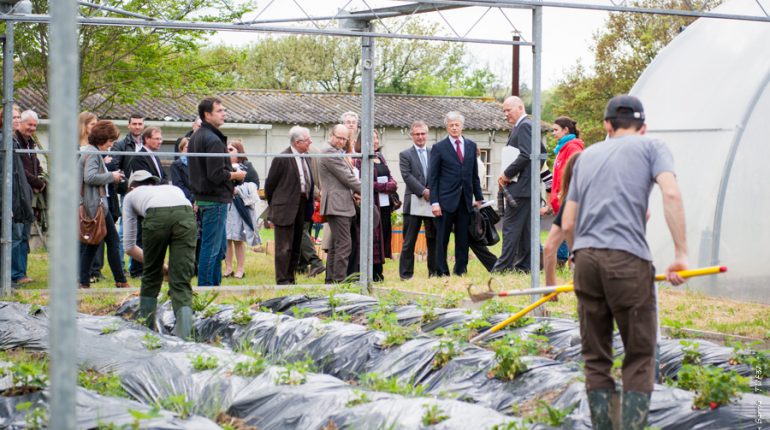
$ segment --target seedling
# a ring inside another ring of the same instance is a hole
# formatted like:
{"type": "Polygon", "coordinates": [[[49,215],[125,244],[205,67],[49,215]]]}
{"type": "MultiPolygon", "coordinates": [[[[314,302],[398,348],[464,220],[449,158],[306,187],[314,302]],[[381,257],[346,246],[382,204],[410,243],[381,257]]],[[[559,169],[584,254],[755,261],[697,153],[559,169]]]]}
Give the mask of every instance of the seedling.
{"type": "Polygon", "coordinates": [[[219,296],[219,292],[213,291],[209,291],[204,293],[193,293],[192,299],[192,308],[194,312],[201,312],[206,310],[219,296]]]}
{"type": "Polygon", "coordinates": [[[216,304],[211,304],[204,309],[202,313],[202,317],[205,318],[210,318],[217,314],[217,313],[221,311],[221,306],[216,304]]]}
{"type": "Polygon", "coordinates": [[[760,349],[761,341],[755,341],[747,345],[737,341],[733,346],[734,350],[733,355],[730,360],[730,364],[748,364],[755,372],[766,373],[770,368],[770,351],[760,349]]]}
{"type": "Polygon", "coordinates": [[[437,424],[450,418],[445,413],[444,411],[436,405],[426,405],[428,404],[422,406],[425,410],[421,420],[422,425],[427,427],[432,426],[437,424]]]}
{"type": "Polygon", "coordinates": [[[565,409],[561,409],[553,407],[543,400],[538,400],[536,408],[535,415],[527,420],[532,423],[544,423],[552,427],[561,427],[563,424],[566,418],[576,406],[576,404],[571,407],[565,409]]]}
{"type": "Polygon", "coordinates": [[[378,311],[367,315],[368,324],[371,328],[382,331],[387,335],[382,344],[386,348],[392,346],[400,345],[404,343],[408,340],[414,338],[419,328],[415,325],[411,326],[401,326],[398,322],[397,315],[393,312],[388,312],[381,308],[378,311]]]}
{"type": "Polygon", "coordinates": [[[680,345],[682,346],[683,358],[683,364],[701,365],[701,354],[698,348],[700,343],[693,341],[680,340],[680,345]]]}
{"type": "Polygon", "coordinates": [[[267,360],[263,357],[260,356],[259,358],[254,358],[247,361],[240,362],[235,364],[233,368],[233,374],[240,376],[247,377],[255,377],[263,373],[267,366],[267,360]]]}
{"type": "Polygon", "coordinates": [[[495,353],[496,366],[487,374],[491,378],[497,378],[503,380],[512,380],[519,374],[527,370],[526,364],[522,361],[522,357],[526,354],[526,349],[520,341],[518,337],[509,335],[490,344],[495,353]]]}
{"type": "Polygon", "coordinates": [[[78,385],[91,390],[95,391],[100,394],[107,396],[128,398],[129,396],[127,392],[123,389],[120,379],[116,373],[103,374],[92,370],[81,370],[78,375],[78,385]]]}
{"type": "Polygon", "coordinates": [[[146,333],[143,338],[142,344],[149,350],[153,350],[161,348],[162,344],[160,338],[150,333],[146,333]]]}
{"type": "Polygon", "coordinates": [[[368,397],[366,392],[358,390],[353,390],[353,397],[346,403],[346,407],[353,407],[362,404],[368,403],[371,401],[368,397]]]}
{"type": "Polygon", "coordinates": [[[30,430],[40,430],[48,427],[48,414],[47,409],[43,406],[32,407],[34,403],[30,402],[24,402],[16,405],[16,410],[22,412],[26,411],[25,420],[26,428],[30,430]]]}
{"type": "Polygon", "coordinates": [[[235,308],[233,312],[232,319],[231,319],[234,324],[241,325],[245,325],[249,324],[252,320],[252,316],[250,314],[248,306],[242,304],[238,304],[235,308]]]}
{"type": "Polygon", "coordinates": [[[190,401],[184,393],[179,393],[181,394],[172,395],[160,400],[160,407],[174,412],[182,419],[188,419],[192,414],[193,408],[195,404],[191,399],[190,401]]]}
{"type": "Polygon", "coordinates": [[[462,300],[466,298],[466,293],[458,291],[454,291],[442,296],[441,301],[438,306],[442,308],[451,309],[458,308],[462,301],[462,300]]]}
{"type": "Polygon", "coordinates": [[[535,330],[534,333],[542,336],[547,334],[550,333],[553,329],[549,321],[545,320],[547,321],[543,321],[535,330]]]}
{"type": "Polygon", "coordinates": [[[290,308],[290,311],[292,315],[296,318],[300,319],[304,318],[309,314],[313,312],[310,309],[306,308],[301,308],[295,305],[290,308]]]}
{"type": "Polygon", "coordinates": [[[113,322],[113,323],[106,326],[101,329],[101,334],[107,335],[116,332],[119,328],[119,323],[117,322],[113,322]]]}
{"type": "Polygon", "coordinates": [[[39,391],[45,389],[48,381],[45,361],[39,362],[32,361],[23,363],[15,363],[10,367],[2,370],[2,376],[10,375],[12,381],[13,387],[8,389],[2,393],[6,396],[14,396],[39,391]]]}
{"type": "Polygon", "coordinates": [[[440,369],[455,357],[461,354],[460,346],[458,341],[450,338],[448,339],[444,338],[439,340],[439,343],[436,348],[437,351],[432,362],[432,367],[435,369],[440,369]]]}
{"type": "Polygon", "coordinates": [[[213,369],[218,367],[218,360],[216,357],[203,355],[201,354],[191,358],[191,364],[194,370],[199,371],[203,371],[213,369]]]}
{"type": "Polygon", "coordinates": [[[413,380],[411,380],[407,383],[401,383],[395,375],[388,378],[380,376],[374,373],[367,373],[360,376],[359,381],[362,386],[371,390],[416,397],[422,395],[424,391],[424,386],[420,385],[414,385],[413,380]]]}
{"type": "Polygon", "coordinates": [[[284,370],[280,371],[275,383],[281,385],[300,385],[305,383],[307,378],[307,374],[316,371],[311,357],[309,357],[304,360],[286,364],[284,370]]]}

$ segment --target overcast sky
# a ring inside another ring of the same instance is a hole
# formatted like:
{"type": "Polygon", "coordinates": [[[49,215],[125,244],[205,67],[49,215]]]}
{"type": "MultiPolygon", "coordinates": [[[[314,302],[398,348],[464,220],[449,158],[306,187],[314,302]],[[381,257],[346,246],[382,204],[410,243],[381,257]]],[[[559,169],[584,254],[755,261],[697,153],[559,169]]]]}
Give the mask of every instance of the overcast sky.
{"type": "MultiPolygon", "coordinates": [[[[593,65],[593,55],[591,51],[592,35],[601,28],[607,16],[606,12],[551,8],[543,8],[543,39],[542,80],[543,88],[548,88],[556,84],[574,64],[580,61],[584,65],[593,65]]],[[[517,29],[524,40],[532,41],[532,14],[530,10],[488,8],[472,7],[455,10],[443,11],[441,15],[435,12],[422,14],[423,18],[435,21],[442,25],[444,35],[454,35],[448,21],[456,32],[469,38],[488,39],[509,39],[517,29]]],[[[405,2],[381,0],[295,0],[260,1],[257,11],[248,18],[260,13],[259,19],[306,17],[304,11],[313,16],[334,15],[338,9],[344,7],[348,10],[365,10],[368,4],[373,7],[384,7],[404,4],[405,2]]],[[[477,64],[488,65],[503,83],[510,84],[511,56],[511,47],[502,45],[468,44],[466,49],[477,64]]],[[[255,33],[218,33],[212,40],[232,45],[257,40],[260,35],[255,33]]],[[[526,46],[521,48],[521,81],[531,88],[532,72],[532,56],[531,47],[526,46]]],[[[275,24],[285,26],[296,24],[275,24]]]]}

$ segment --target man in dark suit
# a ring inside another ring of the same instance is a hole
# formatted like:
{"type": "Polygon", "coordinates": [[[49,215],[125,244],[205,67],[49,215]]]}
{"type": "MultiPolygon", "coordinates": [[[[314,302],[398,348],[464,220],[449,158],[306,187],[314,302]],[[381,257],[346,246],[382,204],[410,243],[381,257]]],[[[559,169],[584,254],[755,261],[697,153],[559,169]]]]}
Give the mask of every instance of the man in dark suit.
{"type": "Polygon", "coordinates": [[[414,121],[411,126],[410,135],[415,145],[399,153],[399,164],[402,177],[406,186],[403,207],[404,218],[403,223],[403,244],[399,259],[399,275],[402,280],[412,279],[414,267],[414,251],[421,225],[425,225],[425,233],[427,244],[427,261],[429,277],[437,275],[435,244],[435,228],[434,219],[430,217],[412,215],[411,200],[412,195],[422,199],[426,202],[430,202],[430,190],[428,186],[428,168],[430,156],[430,149],[426,147],[428,132],[428,126],[422,121],[414,121]]]}
{"type": "Polygon", "coordinates": [[[477,144],[462,136],[464,117],[458,112],[449,112],[445,117],[444,122],[447,128],[448,136],[433,146],[428,170],[429,180],[430,198],[434,215],[437,219],[437,268],[439,276],[450,276],[447,261],[447,250],[450,234],[454,229],[455,239],[455,259],[454,274],[463,275],[467,270],[469,242],[468,230],[472,205],[480,206],[483,199],[476,160],[477,144]]]}
{"type": "MultiPolygon", "coordinates": [[[[270,208],[270,220],[275,226],[275,255],[274,260],[276,281],[278,285],[295,283],[294,277],[299,259],[305,221],[309,219],[312,212],[314,185],[307,159],[298,157],[273,158],[265,186],[265,195],[270,208]]],[[[312,142],[307,128],[295,126],[289,130],[290,146],[282,154],[303,154],[307,152],[312,142]]]]}
{"type": "MultiPolygon", "coordinates": [[[[518,97],[510,96],[503,102],[503,111],[508,122],[514,126],[509,138],[507,145],[519,149],[519,155],[504,171],[498,179],[499,186],[505,187],[516,202],[516,206],[510,205],[505,208],[503,219],[503,245],[502,252],[493,269],[494,272],[502,272],[516,269],[526,273],[530,272],[531,232],[530,213],[532,204],[531,187],[531,164],[530,157],[532,149],[532,122],[527,116],[523,101],[518,97]]],[[[541,142],[540,154],[546,154],[546,149],[541,142]]],[[[543,159],[539,163],[542,168],[543,159]]]]}
{"type": "MultiPolygon", "coordinates": [[[[124,172],[127,177],[131,176],[133,172],[143,170],[160,179],[160,184],[166,184],[168,181],[163,171],[161,164],[160,159],[152,153],[160,149],[163,140],[160,128],[154,127],[147,127],[141,135],[142,146],[137,153],[138,155],[130,158],[128,167],[128,171],[124,172]]],[[[141,278],[143,271],[143,264],[136,259],[131,258],[129,265],[129,273],[132,278],[141,278]]],[[[140,228],[136,236],[136,242],[139,247],[143,246],[141,230],[140,228]]]]}
{"type": "Polygon", "coordinates": [[[136,153],[141,154],[131,158],[128,171],[124,172],[128,178],[135,171],[142,170],[146,170],[154,176],[160,178],[162,184],[167,183],[168,181],[162,167],[160,159],[155,155],[151,154],[159,150],[163,140],[161,128],[156,127],[147,127],[142,134],[143,147],[136,153]]]}
{"type": "Polygon", "coordinates": [[[349,139],[349,131],[343,124],[336,124],[331,130],[329,137],[329,143],[325,143],[320,151],[325,154],[337,154],[341,157],[321,158],[318,163],[319,171],[319,179],[322,186],[320,213],[326,217],[332,234],[331,238],[332,242],[327,257],[327,279],[333,282],[342,282],[347,274],[348,259],[352,251],[351,225],[356,214],[356,201],[361,191],[361,183],[353,170],[352,164],[344,156],[343,149],[349,139]]]}

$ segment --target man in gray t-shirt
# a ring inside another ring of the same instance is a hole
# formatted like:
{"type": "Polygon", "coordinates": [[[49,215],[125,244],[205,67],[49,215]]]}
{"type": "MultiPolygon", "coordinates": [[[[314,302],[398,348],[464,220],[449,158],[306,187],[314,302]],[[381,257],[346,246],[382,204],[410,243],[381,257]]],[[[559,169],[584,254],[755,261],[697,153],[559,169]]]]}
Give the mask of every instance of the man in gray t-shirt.
{"type": "Polygon", "coordinates": [[[617,322],[625,350],[622,375],[623,382],[622,421],[619,427],[625,429],[641,429],[645,426],[653,384],[657,327],[657,318],[652,257],[645,237],[648,201],[653,186],[656,182],[662,191],[665,218],[674,240],[675,260],[666,270],[666,280],[677,286],[684,281],[677,271],[687,269],[687,251],[683,203],[674,172],[672,155],[663,143],[643,136],[646,130],[642,104],[636,97],[624,95],[612,98],[606,107],[604,124],[609,138],[586,149],[575,165],[563,214],[562,225],[569,244],[575,255],[575,290],[578,300],[582,349],[585,365],[586,387],[594,429],[611,429],[609,405],[616,386],[610,372],[613,364],[612,345],[613,319],[617,322]]]}

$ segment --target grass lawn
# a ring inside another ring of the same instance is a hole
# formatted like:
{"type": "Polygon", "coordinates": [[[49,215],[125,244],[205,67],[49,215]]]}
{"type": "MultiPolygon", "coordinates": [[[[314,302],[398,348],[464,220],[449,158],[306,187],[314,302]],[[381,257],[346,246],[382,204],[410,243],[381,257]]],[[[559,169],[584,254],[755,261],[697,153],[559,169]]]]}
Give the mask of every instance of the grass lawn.
{"type": "MultiPolygon", "coordinates": [[[[679,287],[661,286],[659,297],[661,323],[665,326],[718,332],[726,334],[746,336],[767,341],[770,337],[770,306],[711,297],[688,289],[686,284],[679,287]]],[[[517,274],[495,275],[493,279],[471,252],[468,272],[465,277],[428,278],[426,263],[419,260],[415,262],[415,276],[407,282],[399,280],[397,260],[389,260],[384,267],[385,281],[375,285],[379,287],[437,294],[455,300],[461,297],[467,297],[467,288],[473,284],[477,290],[486,288],[492,278],[491,285],[495,291],[528,288],[530,283],[529,275],[517,274]]],[[[223,280],[223,285],[264,286],[274,285],[273,255],[247,251],[246,264],[246,277],[242,280],[227,278],[223,280]]],[[[28,275],[37,281],[25,286],[25,290],[45,289],[47,285],[48,277],[47,254],[41,249],[32,252],[29,257],[28,275]]],[[[81,297],[80,310],[86,312],[105,312],[114,306],[121,297],[89,294],[81,297]]],[[[545,305],[552,316],[560,316],[576,319],[576,300],[574,294],[562,294],[557,302],[550,302],[545,305]]],[[[260,298],[312,291],[313,285],[323,282],[323,274],[313,279],[300,274],[297,279],[298,285],[296,289],[275,291],[263,290],[258,293],[260,298]]],[[[500,299],[522,308],[530,302],[529,295],[500,299]]],[[[113,287],[112,275],[106,265],[102,272],[109,279],[91,286],[96,289],[113,287]]],[[[557,273],[558,283],[568,283],[572,274],[565,270],[557,273]]],[[[261,230],[263,241],[272,241],[273,230],[261,230]]],[[[496,255],[500,254],[501,242],[490,249],[496,255]]],[[[140,284],[140,279],[129,279],[130,283],[137,288],[140,284]]],[[[43,304],[46,300],[42,295],[36,300],[33,293],[32,300],[43,304]]],[[[450,259],[453,252],[453,244],[449,243],[450,259]]],[[[541,272],[541,282],[545,279],[541,272]]]]}

